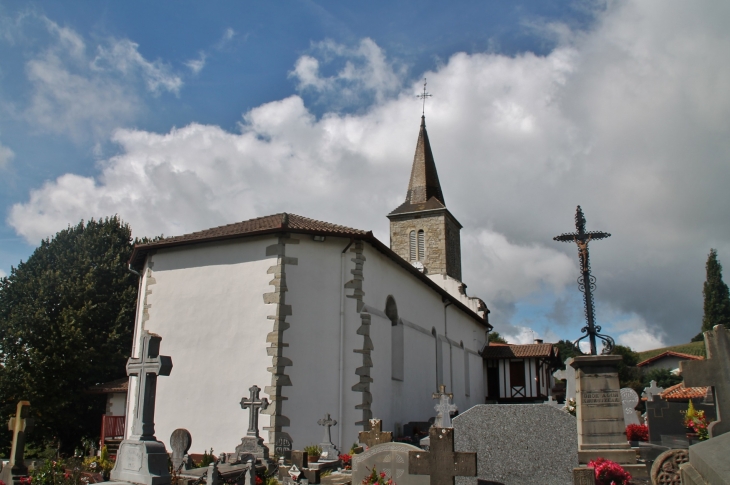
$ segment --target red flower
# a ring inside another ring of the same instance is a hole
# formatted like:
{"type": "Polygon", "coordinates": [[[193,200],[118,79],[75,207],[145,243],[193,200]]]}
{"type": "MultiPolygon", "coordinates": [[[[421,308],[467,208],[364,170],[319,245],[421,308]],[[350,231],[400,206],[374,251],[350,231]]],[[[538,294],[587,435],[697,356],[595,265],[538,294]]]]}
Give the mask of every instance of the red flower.
{"type": "Polygon", "coordinates": [[[619,464],[603,458],[597,458],[596,460],[589,462],[588,467],[594,469],[596,481],[596,485],[629,485],[631,480],[631,475],[622,468],[619,464]]]}
{"type": "Polygon", "coordinates": [[[261,477],[257,476],[255,478],[255,485],[263,485],[263,479],[261,477]]]}

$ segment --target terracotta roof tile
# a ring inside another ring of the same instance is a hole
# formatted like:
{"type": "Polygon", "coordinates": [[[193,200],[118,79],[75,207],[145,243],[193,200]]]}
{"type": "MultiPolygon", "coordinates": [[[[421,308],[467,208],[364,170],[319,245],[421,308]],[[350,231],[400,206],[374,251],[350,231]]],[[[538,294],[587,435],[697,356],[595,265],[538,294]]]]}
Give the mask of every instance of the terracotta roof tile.
{"type": "Polygon", "coordinates": [[[676,357],[688,360],[704,360],[704,357],[688,354],[671,351],[667,351],[662,353],[638,363],[637,367],[645,366],[646,365],[662,358],[670,356],[672,357],[676,357]]]}
{"type": "Polygon", "coordinates": [[[659,396],[666,400],[683,400],[704,398],[707,392],[708,387],[685,387],[683,383],[679,383],[666,389],[666,390],[659,396]]]}
{"type": "Polygon", "coordinates": [[[106,393],[123,392],[128,392],[128,377],[123,378],[112,381],[105,383],[98,384],[88,389],[87,392],[92,393],[97,393],[102,394],[106,393]]]}
{"type": "Polygon", "coordinates": [[[529,358],[552,357],[557,355],[557,350],[551,343],[544,343],[542,344],[526,344],[522,345],[504,344],[491,344],[485,348],[482,354],[484,358],[496,359],[507,358],[529,358]]]}

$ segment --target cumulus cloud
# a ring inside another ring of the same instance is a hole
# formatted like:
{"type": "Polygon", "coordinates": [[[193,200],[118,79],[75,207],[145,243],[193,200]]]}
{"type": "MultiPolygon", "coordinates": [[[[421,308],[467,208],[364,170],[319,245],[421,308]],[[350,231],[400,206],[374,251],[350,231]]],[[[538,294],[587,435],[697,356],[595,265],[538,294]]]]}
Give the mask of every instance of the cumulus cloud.
{"type": "Polygon", "coordinates": [[[7,275],[4,271],[0,269],[0,278],[3,278],[7,276],[7,275]]]}
{"type": "Polygon", "coordinates": [[[0,169],[6,168],[15,155],[13,151],[9,147],[3,146],[0,142],[0,169]]]}
{"type": "MultiPolygon", "coordinates": [[[[721,223],[730,204],[727,132],[730,128],[730,33],[721,19],[730,18],[730,5],[707,1],[700,5],[629,0],[608,3],[589,32],[575,32],[546,56],[457,53],[427,75],[432,94],[427,123],[447,205],[463,225],[463,273],[471,294],[483,297],[490,307],[492,321],[520,342],[526,338],[528,325],[519,320],[519,303],[542,294],[555,300],[536,317],[550,325],[567,314],[557,302],[576,291],[577,261],[575,246],[553,242],[552,236],[573,230],[574,206],[582,204],[591,229],[612,232],[611,239],[590,243],[593,269],[597,279],[598,324],[634,348],[686,341],[698,331],[701,318],[701,287],[707,250],[711,245],[730,258],[730,227],[721,223]],[[621,326],[636,316],[632,327],[621,326]]],[[[12,207],[7,221],[31,243],[83,218],[118,213],[141,235],[178,234],[284,210],[337,223],[371,229],[387,243],[387,213],[403,201],[418,130],[420,107],[414,96],[421,81],[405,82],[401,68],[370,40],[366,39],[353,48],[322,42],[298,60],[291,73],[301,91],[345,99],[364,89],[373,99],[367,111],[343,114],[337,105],[317,119],[297,95],[247,111],[236,133],[211,125],[193,124],[161,134],[121,128],[113,134],[120,154],[104,161],[97,176],[64,175],[31,192],[29,199],[12,207]]]]}

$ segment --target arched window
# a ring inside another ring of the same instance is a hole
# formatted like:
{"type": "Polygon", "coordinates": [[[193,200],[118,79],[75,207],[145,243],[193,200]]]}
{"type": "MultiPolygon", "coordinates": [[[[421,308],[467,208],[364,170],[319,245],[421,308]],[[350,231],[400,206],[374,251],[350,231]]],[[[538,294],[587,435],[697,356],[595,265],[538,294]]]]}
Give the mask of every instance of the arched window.
{"type": "Polygon", "coordinates": [[[424,232],[423,230],[419,230],[417,235],[418,241],[418,261],[423,261],[425,258],[425,239],[424,232]]]}
{"type": "Polygon", "coordinates": [[[391,371],[393,380],[404,381],[404,330],[403,325],[399,320],[396,303],[393,297],[389,296],[386,302],[385,314],[391,322],[391,371]]]}
{"type": "Polygon", "coordinates": [[[416,231],[411,231],[409,235],[409,243],[410,248],[409,257],[410,261],[416,261],[417,259],[416,231]]]}

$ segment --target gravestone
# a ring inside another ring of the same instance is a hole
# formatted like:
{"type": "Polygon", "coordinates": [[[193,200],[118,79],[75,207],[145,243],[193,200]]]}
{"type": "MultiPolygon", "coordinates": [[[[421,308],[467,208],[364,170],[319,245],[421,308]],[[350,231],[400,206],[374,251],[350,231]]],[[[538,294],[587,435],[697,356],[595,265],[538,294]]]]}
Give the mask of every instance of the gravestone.
{"type": "Polygon", "coordinates": [[[441,428],[447,428],[451,427],[451,412],[457,411],[457,407],[450,402],[454,394],[445,392],[445,385],[440,385],[439,392],[431,394],[433,399],[439,399],[439,403],[434,408],[437,412],[437,414],[434,426],[441,428]]]}
{"type": "MultiPolygon", "coordinates": [[[[684,425],[684,415],[688,406],[688,402],[667,401],[657,395],[654,395],[652,401],[646,401],[646,419],[649,432],[648,439],[650,443],[657,444],[661,444],[664,440],[664,446],[677,447],[676,440],[685,443],[682,445],[685,449],[689,444],[686,437],[686,428],[684,425]]],[[[703,410],[708,421],[715,420],[715,406],[702,403],[697,400],[692,400],[696,410],[703,410]]]]}
{"type": "Polygon", "coordinates": [[[169,375],[173,367],[171,357],[159,355],[161,336],[144,331],[141,337],[139,358],[129,357],[126,368],[128,376],[137,378],[137,387],[130,384],[129,389],[134,392],[134,401],[131,436],[121,442],[114,467],[111,473],[111,481],[121,481],[149,485],[169,485],[171,480],[168,468],[168,454],[164,444],[156,439],[154,431],[154,417],[157,377],[169,375]]]}
{"type": "Polygon", "coordinates": [[[325,428],[323,439],[319,445],[322,451],[321,450],[320,460],[330,461],[337,460],[339,456],[338,451],[331,440],[331,427],[337,425],[337,421],[332,419],[331,418],[329,413],[327,413],[324,418],[317,421],[317,423],[325,428]]]}
{"type": "Polygon", "coordinates": [[[382,420],[378,419],[370,419],[370,431],[361,431],[358,435],[358,442],[364,444],[369,447],[372,447],[378,444],[390,442],[393,440],[392,431],[385,432],[381,431],[382,427],[382,420]]]}
{"type": "Polygon", "coordinates": [[[219,473],[217,463],[215,460],[208,465],[207,470],[206,480],[206,485],[219,485],[219,473]]]}
{"type": "Polygon", "coordinates": [[[688,461],[688,451],[684,449],[672,449],[664,452],[657,456],[652,465],[650,475],[652,483],[666,485],[681,485],[680,470],[680,466],[688,461]]]}
{"type": "Polygon", "coordinates": [[[28,417],[29,413],[30,405],[29,401],[19,401],[16,407],[16,413],[14,417],[11,417],[8,423],[8,429],[13,432],[11,451],[9,461],[2,469],[0,473],[0,478],[4,483],[8,485],[21,483],[21,478],[28,478],[28,469],[25,464],[24,453],[26,438],[26,433],[32,430],[33,426],[33,419],[28,417]]]}
{"type": "Polygon", "coordinates": [[[664,392],[664,388],[657,386],[656,381],[652,380],[651,379],[649,387],[645,387],[641,397],[646,399],[648,401],[652,401],[654,396],[658,396],[664,392]]]}
{"type": "Polygon", "coordinates": [[[620,389],[622,404],[624,412],[624,423],[625,427],[632,424],[639,425],[640,423],[635,408],[639,401],[639,397],[635,390],[627,388],[620,389]]]}
{"type": "Polygon", "coordinates": [[[259,394],[261,390],[258,386],[254,385],[249,390],[250,394],[249,398],[243,397],[240,403],[242,409],[249,409],[249,425],[246,436],[243,437],[240,444],[234,450],[240,454],[251,454],[255,456],[257,460],[266,461],[269,457],[269,451],[268,447],[264,445],[263,438],[260,437],[258,424],[259,412],[266,409],[270,402],[265,398],[259,398],[259,394]]]}
{"type": "Polygon", "coordinates": [[[717,421],[711,423],[708,427],[709,437],[716,437],[730,430],[730,332],[722,325],[716,325],[712,331],[704,332],[705,345],[707,353],[707,359],[702,361],[680,361],[680,373],[684,380],[684,386],[691,387],[712,386],[715,399],[717,421]]]}
{"type": "Polygon", "coordinates": [[[455,477],[477,477],[477,454],[473,452],[455,452],[454,428],[441,428],[433,427],[429,429],[430,447],[429,451],[418,450],[409,452],[408,468],[411,475],[430,475],[429,485],[455,485],[455,477]]]}
{"type": "Polygon", "coordinates": [[[718,436],[698,443],[689,447],[689,462],[680,466],[681,485],[730,485],[730,439],[730,433],[725,433],[718,436]]]}
{"type": "Polygon", "coordinates": [[[553,375],[556,379],[566,380],[566,394],[565,398],[566,402],[570,399],[575,399],[575,369],[571,365],[573,358],[569,358],[565,360],[566,370],[559,370],[554,372],[553,375]]]}
{"type": "MultiPolygon", "coordinates": [[[[187,454],[192,444],[192,438],[190,433],[188,430],[180,428],[172,432],[170,439],[170,444],[173,452],[172,455],[173,470],[178,471],[190,469],[189,462],[189,458],[187,454]]],[[[225,463],[225,454],[221,454],[221,459],[222,463],[225,463]]]]}
{"type": "Polygon", "coordinates": [[[404,443],[387,442],[373,445],[366,452],[352,456],[352,483],[358,485],[369,475],[374,466],[378,472],[385,472],[387,477],[392,479],[398,485],[429,485],[429,477],[409,474],[408,461],[408,454],[412,451],[421,451],[418,447],[404,443]]]}
{"type": "Polygon", "coordinates": [[[595,472],[593,468],[581,467],[573,469],[573,485],[596,485],[595,476],[595,472]]]}
{"type": "Polygon", "coordinates": [[[547,401],[542,404],[548,405],[557,409],[563,410],[564,406],[553,399],[553,396],[549,396],[547,401]]]}
{"type": "MultiPolygon", "coordinates": [[[[573,469],[578,466],[577,422],[574,416],[553,407],[540,404],[486,404],[475,406],[454,418],[455,448],[460,451],[477,451],[478,479],[510,485],[527,484],[531,485],[572,484],[573,469]]],[[[477,484],[475,479],[458,478],[456,482],[460,485],[477,484]]]]}

